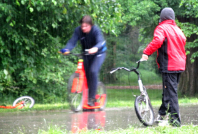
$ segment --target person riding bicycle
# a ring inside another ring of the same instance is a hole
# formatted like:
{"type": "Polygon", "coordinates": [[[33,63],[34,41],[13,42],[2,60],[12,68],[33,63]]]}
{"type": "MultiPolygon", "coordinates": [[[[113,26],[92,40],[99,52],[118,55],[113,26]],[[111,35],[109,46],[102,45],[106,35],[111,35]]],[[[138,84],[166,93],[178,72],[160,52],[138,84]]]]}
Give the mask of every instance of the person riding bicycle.
{"type": "Polygon", "coordinates": [[[76,45],[78,40],[81,43],[83,52],[87,51],[88,50],[89,55],[85,55],[83,56],[85,71],[86,74],[89,91],[89,95],[88,104],[90,106],[94,106],[96,92],[97,88],[98,78],[98,74],[102,64],[103,64],[104,60],[105,60],[107,47],[106,46],[106,42],[101,31],[97,26],[93,24],[92,18],[90,16],[86,15],[85,17],[84,15],[80,21],[81,26],[78,26],[75,30],[72,37],[71,38],[67,43],[65,48],[64,48],[59,51],[63,54],[68,54],[76,45]]]}
{"type": "Polygon", "coordinates": [[[177,88],[181,72],[185,70],[186,59],[185,46],[186,42],[186,38],[180,28],[176,25],[175,20],[175,15],[173,9],[169,7],[165,8],[161,11],[159,24],[156,28],[154,32],[154,37],[153,39],[148,46],[144,49],[142,57],[143,59],[147,60],[149,55],[152,55],[157,49],[157,61],[159,70],[162,74],[163,88],[162,99],[162,103],[160,108],[159,109],[159,115],[157,120],[162,120],[164,116],[168,113],[170,113],[170,118],[169,123],[173,126],[181,126],[181,122],[179,112],[179,106],[178,101],[177,88]]]}

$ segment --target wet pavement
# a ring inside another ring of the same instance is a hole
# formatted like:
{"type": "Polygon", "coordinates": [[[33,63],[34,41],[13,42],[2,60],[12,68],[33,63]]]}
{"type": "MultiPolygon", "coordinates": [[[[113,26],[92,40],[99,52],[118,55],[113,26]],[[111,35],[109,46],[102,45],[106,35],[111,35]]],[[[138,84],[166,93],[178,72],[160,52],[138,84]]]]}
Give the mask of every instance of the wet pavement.
{"type": "MultiPolygon", "coordinates": [[[[22,132],[30,134],[37,134],[39,129],[47,130],[48,128],[56,125],[62,129],[65,129],[69,131],[76,132],[83,129],[103,129],[107,131],[109,130],[124,129],[128,128],[130,126],[140,127],[144,127],[139,121],[136,116],[134,109],[135,108],[111,108],[104,111],[88,112],[74,113],[69,110],[58,111],[34,112],[28,112],[6,113],[1,113],[0,118],[0,134],[5,134],[10,133],[17,134],[18,132],[22,132]]],[[[183,125],[191,124],[198,125],[198,105],[193,105],[195,106],[180,106],[180,109],[182,124],[183,125]]],[[[156,116],[158,108],[156,108],[154,110],[156,116]]]]}

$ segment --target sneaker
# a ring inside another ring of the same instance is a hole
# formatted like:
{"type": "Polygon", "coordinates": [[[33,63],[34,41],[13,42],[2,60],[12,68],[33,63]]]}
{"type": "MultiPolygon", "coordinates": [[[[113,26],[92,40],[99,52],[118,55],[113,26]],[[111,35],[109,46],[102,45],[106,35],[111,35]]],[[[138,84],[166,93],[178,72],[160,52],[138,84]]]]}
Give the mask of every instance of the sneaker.
{"type": "Polygon", "coordinates": [[[95,106],[95,99],[91,98],[89,98],[88,103],[88,105],[92,107],[95,106]]]}
{"type": "Polygon", "coordinates": [[[163,120],[159,122],[158,125],[159,126],[169,126],[170,125],[168,121],[169,120],[163,120]]]}
{"type": "Polygon", "coordinates": [[[169,113],[165,115],[158,115],[155,121],[155,122],[159,123],[163,121],[168,121],[169,119],[169,113]]]}
{"type": "Polygon", "coordinates": [[[170,120],[169,124],[174,127],[181,127],[181,123],[176,119],[174,120],[170,120]]]}

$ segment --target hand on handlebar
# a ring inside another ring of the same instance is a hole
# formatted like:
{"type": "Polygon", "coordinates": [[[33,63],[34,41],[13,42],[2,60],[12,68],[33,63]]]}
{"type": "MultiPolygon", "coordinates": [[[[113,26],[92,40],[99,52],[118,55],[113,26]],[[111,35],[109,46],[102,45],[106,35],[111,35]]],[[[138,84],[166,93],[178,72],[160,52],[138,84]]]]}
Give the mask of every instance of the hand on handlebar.
{"type": "Polygon", "coordinates": [[[71,52],[67,49],[62,49],[58,52],[61,53],[64,55],[66,55],[70,53],[71,52]]]}
{"type": "Polygon", "coordinates": [[[141,60],[143,61],[147,61],[148,59],[148,55],[144,54],[142,54],[142,56],[141,60]]]}
{"type": "Polygon", "coordinates": [[[97,52],[98,52],[98,48],[96,47],[94,47],[88,50],[89,55],[90,54],[93,54],[97,52]]]}

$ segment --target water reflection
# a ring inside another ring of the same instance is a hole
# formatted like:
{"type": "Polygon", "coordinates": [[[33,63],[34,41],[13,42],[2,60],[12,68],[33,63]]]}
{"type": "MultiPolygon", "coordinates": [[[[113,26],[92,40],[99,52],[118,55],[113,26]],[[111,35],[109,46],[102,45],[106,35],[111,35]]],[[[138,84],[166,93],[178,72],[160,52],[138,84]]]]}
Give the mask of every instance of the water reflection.
{"type": "Polygon", "coordinates": [[[105,111],[98,111],[96,112],[88,112],[76,113],[72,114],[72,116],[71,129],[72,133],[77,133],[83,131],[89,130],[91,129],[96,130],[100,130],[104,129],[105,125],[106,114],[105,111]]]}
{"type": "MultiPolygon", "coordinates": [[[[113,108],[109,109],[106,109],[106,111],[90,112],[74,113],[69,110],[55,111],[43,111],[27,112],[5,113],[0,113],[0,134],[7,134],[9,133],[16,134],[20,132],[26,134],[38,134],[38,130],[45,130],[47,131],[50,127],[57,126],[60,128],[69,132],[77,133],[81,131],[90,129],[97,130],[104,130],[106,131],[120,129],[125,129],[131,126],[141,128],[142,126],[135,113],[134,108],[113,108]]],[[[197,105],[192,106],[180,106],[181,120],[183,125],[191,124],[198,125],[198,118],[197,105]]],[[[158,108],[155,108],[154,111],[157,117],[158,108]]]]}

